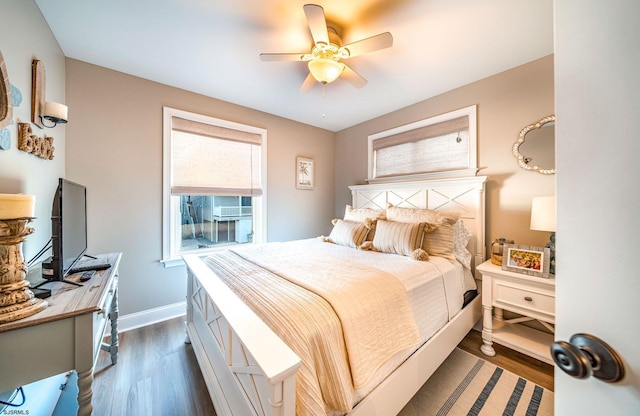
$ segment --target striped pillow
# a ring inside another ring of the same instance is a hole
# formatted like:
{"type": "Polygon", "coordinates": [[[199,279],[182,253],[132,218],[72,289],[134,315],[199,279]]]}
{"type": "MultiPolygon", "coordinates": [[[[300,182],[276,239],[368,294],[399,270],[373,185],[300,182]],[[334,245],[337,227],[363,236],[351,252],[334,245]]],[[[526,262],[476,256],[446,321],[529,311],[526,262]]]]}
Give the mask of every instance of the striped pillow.
{"type": "Polygon", "coordinates": [[[338,219],[333,220],[334,226],[327,240],[332,243],[349,247],[359,247],[365,240],[369,229],[363,222],[347,221],[338,219]]]}
{"type": "Polygon", "coordinates": [[[373,246],[376,251],[380,251],[386,253],[398,254],[406,256],[412,256],[413,252],[421,246],[423,231],[425,223],[406,223],[394,222],[382,220],[378,220],[376,232],[373,242],[373,246]]]}
{"type": "Polygon", "coordinates": [[[422,248],[430,255],[443,257],[451,261],[455,260],[454,252],[455,230],[454,224],[460,219],[460,213],[447,213],[427,209],[411,208],[402,208],[390,206],[387,209],[387,220],[392,221],[411,223],[424,222],[438,226],[433,231],[425,233],[422,244],[422,248]]]}

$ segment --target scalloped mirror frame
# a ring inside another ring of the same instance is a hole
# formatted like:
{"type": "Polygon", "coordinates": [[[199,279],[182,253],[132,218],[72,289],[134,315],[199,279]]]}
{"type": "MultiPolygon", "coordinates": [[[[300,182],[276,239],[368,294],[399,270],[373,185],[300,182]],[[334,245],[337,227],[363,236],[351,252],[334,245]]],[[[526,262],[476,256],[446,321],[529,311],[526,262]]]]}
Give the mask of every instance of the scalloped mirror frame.
{"type": "Polygon", "coordinates": [[[11,89],[4,59],[0,50],[0,129],[4,128],[11,122],[12,116],[12,104],[11,89]]]}
{"type": "Polygon", "coordinates": [[[556,174],[556,168],[543,168],[536,165],[529,165],[526,157],[520,151],[520,147],[525,141],[526,134],[532,130],[539,129],[544,125],[551,122],[555,122],[556,118],[555,115],[551,115],[541,119],[541,120],[536,123],[529,125],[522,129],[519,134],[518,139],[514,144],[512,148],[513,155],[518,161],[520,167],[526,170],[538,172],[538,173],[547,175],[556,174]]]}

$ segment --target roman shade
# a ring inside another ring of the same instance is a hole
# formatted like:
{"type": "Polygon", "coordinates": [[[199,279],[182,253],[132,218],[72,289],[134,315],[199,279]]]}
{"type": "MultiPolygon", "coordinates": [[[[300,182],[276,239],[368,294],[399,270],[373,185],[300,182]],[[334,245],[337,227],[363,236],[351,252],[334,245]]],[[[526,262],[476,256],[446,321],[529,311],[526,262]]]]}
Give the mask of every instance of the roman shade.
{"type": "Polygon", "coordinates": [[[374,153],[374,163],[375,177],[380,177],[434,172],[469,168],[469,116],[460,117],[420,127],[377,139],[372,141],[372,149],[374,153]]]}
{"type": "Polygon", "coordinates": [[[262,136],[256,133],[193,121],[173,116],[171,120],[171,195],[211,195],[256,196],[262,195],[261,173],[261,154],[262,136]]]}

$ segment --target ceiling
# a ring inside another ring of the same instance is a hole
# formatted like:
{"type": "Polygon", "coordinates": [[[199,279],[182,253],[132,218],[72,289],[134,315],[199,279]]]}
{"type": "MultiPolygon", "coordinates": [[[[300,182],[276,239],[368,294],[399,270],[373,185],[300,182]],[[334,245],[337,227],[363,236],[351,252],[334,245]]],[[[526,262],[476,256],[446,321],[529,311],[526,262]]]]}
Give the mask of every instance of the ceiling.
{"type": "Polygon", "coordinates": [[[349,59],[346,63],[369,82],[358,90],[341,78],[323,87],[320,83],[304,94],[298,91],[309,70],[304,62],[263,62],[258,58],[261,52],[308,52],[313,44],[302,6],[312,0],[35,0],[65,56],[333,131],[338,131],[553,53],[553,0],[324,0],[315,2],[324,8],[326,19],[343,27],[342,39],[345,44],[384,32],[391,32],[394,39],[393,47],[349,59]]]}

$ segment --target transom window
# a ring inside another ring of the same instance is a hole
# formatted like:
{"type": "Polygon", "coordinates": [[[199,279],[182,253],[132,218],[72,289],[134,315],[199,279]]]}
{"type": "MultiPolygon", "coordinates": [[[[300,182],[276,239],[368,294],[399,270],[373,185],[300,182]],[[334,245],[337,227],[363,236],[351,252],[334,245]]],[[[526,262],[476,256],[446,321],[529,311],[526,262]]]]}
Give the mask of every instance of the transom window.
{"type": "Polygon", "coordinates": [[[466,174],[474,175],[477,168],[476,153],[476,106],[466,108],[382,132],[369,136],[369,181],[394,179],[406,176],[440,176],[466,174]]]}
{"type": "Polygon", "coordinates": [[[266,130],[171,108],[163,107],[163,138],[164,142],[163,159],[164,220],[163,235],[163,258],[166,265],[180,262],[180,256],[189,253],[204,254],[226,246],[266,241],[264,215],[266,164],[266,130]]]}

